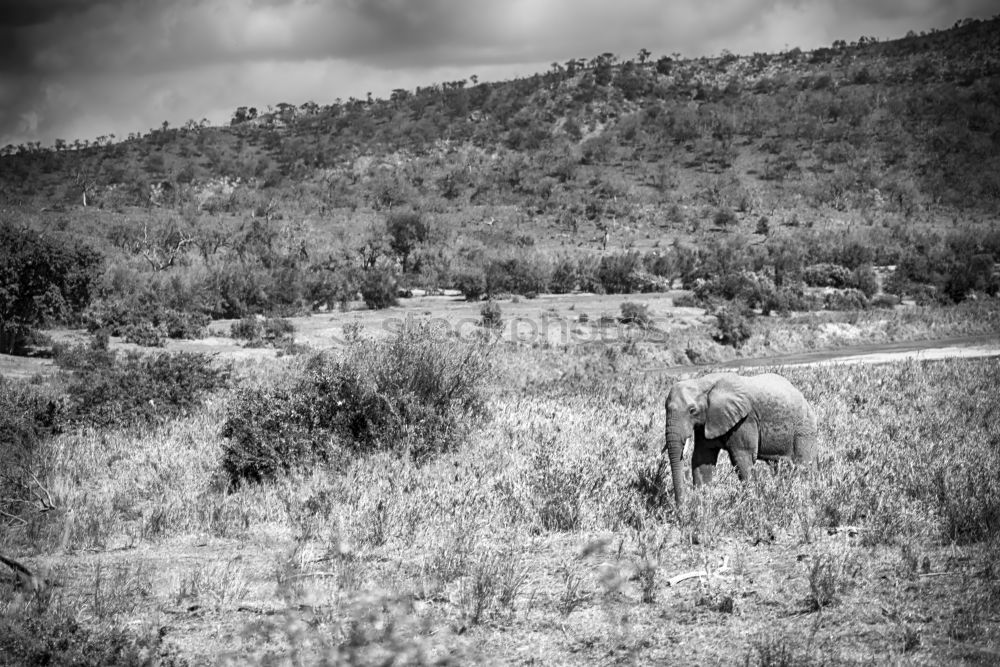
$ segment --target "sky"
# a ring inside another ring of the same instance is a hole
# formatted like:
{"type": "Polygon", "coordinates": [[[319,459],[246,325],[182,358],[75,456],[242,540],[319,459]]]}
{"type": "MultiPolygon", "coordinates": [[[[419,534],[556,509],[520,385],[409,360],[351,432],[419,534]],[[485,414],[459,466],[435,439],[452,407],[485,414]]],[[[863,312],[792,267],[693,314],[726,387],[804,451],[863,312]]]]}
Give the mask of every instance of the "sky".
{"type": "Polygon", "coordinates": [[[0,146],[36,141],[48,146],[58,137],[70,141],[114,134],[119,139],[169,122],[173,127],[207,118],[212,125],[227,124],[237,106],[256,106],[260,111],[283,102],[328,104],[339,98],[386,97],[391,90],[478,77],[480,81],[503,80],[547,70],[552,63],[610,52],[629,59],[644,47],[656,57],[678,53],[685,57],[719,55],[724,49],[739,54],[828,46],[836,39],[852,41],[863,35],[889,40],[913,31],[948,28],[961,18],[989,18],[997,13],[995,0],[0,0],[0,146]]]}

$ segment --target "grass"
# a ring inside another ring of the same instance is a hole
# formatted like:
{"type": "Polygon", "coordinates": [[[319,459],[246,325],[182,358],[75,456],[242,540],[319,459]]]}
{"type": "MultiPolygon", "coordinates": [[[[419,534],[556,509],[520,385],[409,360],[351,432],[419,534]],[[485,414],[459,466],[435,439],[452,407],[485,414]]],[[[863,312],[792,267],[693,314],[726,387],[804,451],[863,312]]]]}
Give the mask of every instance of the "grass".
{"type": "MultiPolygon", "coordinates": [[[[287,359],[262,362],[187,414],[143,431],[84,428],[48,440],[44,480],[56,509],[0,532],[0,551],[50,574],[62,599],[85,605],[80,621],[89,633],[129,628],[131,646],[154,646],[198,662],[371,664],[393,657],[416,664],[535,661],[550,664],[611,661],[776,664],[837,664],[863,661],[934,664],[993,659],[1000,645],[1000,481],[1000,359],[784,369],[817,408],[823,452],[815,469],[771,472],[760,466],[746,486],[723,464],[714,483],[681,508],[649,491],[663,435],[662,399],[672,379],[661,374],[613,374],[559,349],[505,347],[486,393],[488,420],[470,431],[459,445],[423,462],[381,451],[356,456],[335,470],[314,467],[229,491],[222,469],[222,418],[239,388],[286,376],[287,359]],[[667,586],[670,576],[707,567],[710,576],[667,586]],[[535,368],[535,381],[519,381],[525,368],[535,368]],[[543,367],[565,369],[550,377],[543,367]]],[[[14,621],[13,631],[25,633],[28,621],[14,621]]]]}

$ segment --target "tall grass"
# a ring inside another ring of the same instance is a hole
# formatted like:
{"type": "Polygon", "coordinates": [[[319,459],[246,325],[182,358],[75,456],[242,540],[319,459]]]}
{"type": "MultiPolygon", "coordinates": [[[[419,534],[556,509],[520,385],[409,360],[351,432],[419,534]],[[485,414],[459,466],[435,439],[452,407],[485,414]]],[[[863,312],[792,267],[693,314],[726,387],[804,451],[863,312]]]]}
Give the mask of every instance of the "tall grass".
{"type": "MultiPolygon", "coordinates": [[[[940,628],[907,614],[893,633],[894,651],[929,651],[935,636],[961,632],[966,641],[988,631],[988,609],[1000,599],[995,565],[1000,529],[1000,359],[783,369],[814,405],[819,419],[821,454],[815,468],[778,471],[759,465],[745,485],[723,461],[714,484],[698,492],[681,508],[650,487],[663,439],[662,399],[673,378],[650,374],[615,376],[583,370],[560,379],[518,384],[514,378],[543,352],[510,350],[483,391],[485,420],[432,458],[420,461],[383,449],[357,452],[337,468],[297,469],[269,484],[229,488],[223,465],[225,442],[218,429],[232,396],[214,395],[194,413],[144,431],[84,429],[53,436],[39,450],[46,458],[44,485],[58,506],[29,528],[8,525],[3,542],[29,553],[134,548],[198,534],[244,546],[272,539],[282,554],[257,571],[228,555],[225,560],[185,565],[143,593],[168,605],[187,600],[221,617],[269,584],[280,611],[257,624],[248,637],[260,662],[268,661],[266,646],[302,645],[304,657],[363,661],[373,656],[410,655],[417,662],[464,654],[463,632],[512,659],[511,645],[522,641],[552,648],[549,624],[557,621],[579,633],[593,623],[636,624],[621,650],[636,656],[655,644],[658,658],[679,657],[655,627],[690,633],[686,614],[707,614],[724,636],[719,645],[757,665],[783,660],[824,662],[822,646],[784,631],[773,641],[725,634],[725,628],[755,628],[780,614],[815,614],[827,623],[855,612],[869,595],[888,609],[905,595],[905,584],[961,566],[941,555],[959,550],[972,560],[965,576],[977,584],[945,610],[940,628]],[[665,581],[676,572],[715,566],[721,554],[740,562],[727,573],[669,590],[665,581]],[[584,546],[596,540],[616,547],[594,551],[584,546]],[[604,574],[616,571],[613,595],[604,574]],[[884,578],[905,583],[889,592],[884,578]]],[[[256,370],[256,382],[293,377],[276,368],[256,370]]],[[[699,643],[707,663],[721,656],[699,643]]]]}

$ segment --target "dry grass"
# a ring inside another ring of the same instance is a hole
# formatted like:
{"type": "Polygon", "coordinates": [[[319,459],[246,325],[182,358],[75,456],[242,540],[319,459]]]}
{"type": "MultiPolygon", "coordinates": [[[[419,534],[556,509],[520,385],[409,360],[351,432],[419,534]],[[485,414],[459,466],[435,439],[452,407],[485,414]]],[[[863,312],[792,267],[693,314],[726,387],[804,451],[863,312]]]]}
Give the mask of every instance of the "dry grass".
{"type": "MultiPolygon", "coordinates": [[[[483,662],[565,664],[620,661],[766,665],[877,662],[932,664],[995,660],[1000,647],[1000,421],[1000,359],[789,369],[784,371],[817,406],[824,450],[816,469],[759,474],[746,486],[724,465],[716,482],[680,509],[647,491],[663,434],[662,398],[671,379],[662,375],[605,373],[605,367],[557,350],[508,349],[500,359],[504,368],[488,394],[491,419],[457,448],[421,465],[385,452],[357,458],[338,471],[315,469],[230,493],[220,475],[223,444],[218,428],[231,395],[220,394],[194,414],[141,434],[91,430],[59,436],[51,443],[48,487],[58,509],[2,536],[4,551],[49,572],[63,605],[80,605],[83,620],[163,635],[167,645],[196,660],[268,664],[377,664],[392,656],[411,664],[483,662]],[[545,366],[567,370],[560,376],[537,370],[536,381],[518,382],[523,369],[545,366]],[[671,575],[703,569],[708,575],[668,587],[671,575]]],[[[262,383],[283,372],[281,360],[255,367],[240,384],[262,383]]]]}

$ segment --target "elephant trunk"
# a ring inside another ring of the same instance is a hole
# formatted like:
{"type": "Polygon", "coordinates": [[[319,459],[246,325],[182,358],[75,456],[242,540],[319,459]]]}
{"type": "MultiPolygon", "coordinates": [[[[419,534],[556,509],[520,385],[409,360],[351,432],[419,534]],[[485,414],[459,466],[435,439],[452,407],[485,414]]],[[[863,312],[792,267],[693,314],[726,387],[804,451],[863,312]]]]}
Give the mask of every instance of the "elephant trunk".
{"type": "Polygon", "coordinates": [[[671,468],[674,495],[677,505],[680,505],[683,498],[683,484],[682,461],[683,446],[689,435],[681,428],[672,428],[668,425],[666,432],[666,449],[671,468]]]}

